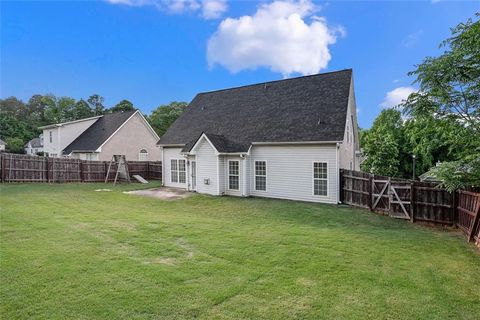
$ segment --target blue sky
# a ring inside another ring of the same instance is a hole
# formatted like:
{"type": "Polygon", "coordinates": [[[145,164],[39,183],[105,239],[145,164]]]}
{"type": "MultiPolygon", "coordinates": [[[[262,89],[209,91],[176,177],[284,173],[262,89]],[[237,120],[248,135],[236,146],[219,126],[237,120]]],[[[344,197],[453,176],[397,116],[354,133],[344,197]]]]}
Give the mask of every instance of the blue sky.
{"type": "Polygon", "coordinates": [[[26,100],[33,94],[53,93],[58,96],[70,96],[77,99],[97,93],[105,97],[106,106],[110,106],[125,98],[147,114],[158,105],[174,101],[189,101],[199,92],[279,79],[307,74],[353,68],[360,127],[369,127],[382,108],[390,106],[413,90],[412,81],[406,74],[426,56],[440,54],[438,44],[450,34],[449,28],[474,16],[475,12],[480,11],[480,1],[460,2],[432,1],[413,2],[341,1],[318,2],[302,1],[274,1],[172,0],[111,0],[107,1],[1,1],[1,98],[13,96],[26,100]]]}

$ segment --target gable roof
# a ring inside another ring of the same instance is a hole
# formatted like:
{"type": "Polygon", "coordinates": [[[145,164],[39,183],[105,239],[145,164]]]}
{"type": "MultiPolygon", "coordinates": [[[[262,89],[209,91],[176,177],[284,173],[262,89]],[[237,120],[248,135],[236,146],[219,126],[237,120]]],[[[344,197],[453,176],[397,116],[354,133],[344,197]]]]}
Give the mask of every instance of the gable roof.
{"type": "Polygon", "coordinates": [[[27,147],[29,143],[30,143],[30,144],[32,148],[36,148],[43,147],[42,140],[39,138],[35,138],[31,139],[28,143],[24,146],[27,147]]]}
{"type": "Polygon", "coordinates": [[[245,86],[209,92],[198,94],[183,113],[159,140],[158,145],[185,145],[184,151],[189,151],[204,132],[220,152],[246,152],[253,142],[302,142],[325,141],[332,142],[343,141],[352,75],[352,69],[339,71],[245,86]]]}
{"type": "Polygon", "coordinates": [[[0,141],[0,145],[6,145],[6,144],[1,138],[0,141]]]}
{"type": "Polygon", "coordinates": [[[249,145],[245,145],[227,140],[224,136],[208,133],[202,132],[200,136],[197,139],[190,142],[183,147],[182,152],[188,152],[192,150],[200,139],[204,136],[207,138],[216,150],[216,151],[220,153],[243,152],[235,150],[244,150],[246,147],[248,151],[249,145]]]}
{"type": "Polygon", "coordinates": [[[133,109],[132,111],[120,112],[106,114],[102,116],[81,134],[63,150],[64,154],[69,154],[75,151],[83,151],[92,152],[96,150],[121,126],[134,114],[138,111],[133,109]]]}
{"type": "Polygon", "coordinates": [[[62,126],[71,124],[85,121],[97,119],[103,116],[102,115],[96,116],[80,119],[75,120],[61,123],[56,123],[43,126],[37,128],[44,130],[42,129],[47,129],[59,127],[63,127],[62,126]]]}

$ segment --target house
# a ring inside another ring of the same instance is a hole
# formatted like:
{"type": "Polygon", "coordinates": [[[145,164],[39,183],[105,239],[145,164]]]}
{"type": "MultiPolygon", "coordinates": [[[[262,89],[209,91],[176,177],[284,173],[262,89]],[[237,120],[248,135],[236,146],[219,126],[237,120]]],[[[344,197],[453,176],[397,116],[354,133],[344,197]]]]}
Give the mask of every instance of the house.
{"type": "Polygon", "coordinates": [[[39,134],[41,135],[37,138],[32,139],[24,145],[25,153],[28,155],[36,155],[39,153],[43,152],[43,134],[39,134]]]}
{"type": "Polygon", "coordinates": [[[6,148],[6,143],[2,140],[0,138],[0,152],[4,152],[6,148]]]}
{"type": "Polygon", "coordinates": [[[68,157],[85,160],[97,160],[106,161],[110,160],[114,154],[120,154],[125,155],[127,160],[132,161],[138,160],[143,161],[149,160],[154,161],[161,159],[161,151],[155,146],[158,140],[158,136],[138,109],[133,111],[119,112],[41,127],[44,137],[44,150],[51,157],[68,157]]]}
{"type": "Polygon", "coordinates": [[[162,151],[164,185],[214,195],[253,196],[331,203],[339,203],[339,168],[359,170],[360,152],[352,69],[245,86],[197,94],[184,112],[161,138],[158,143],[162,151]]]}

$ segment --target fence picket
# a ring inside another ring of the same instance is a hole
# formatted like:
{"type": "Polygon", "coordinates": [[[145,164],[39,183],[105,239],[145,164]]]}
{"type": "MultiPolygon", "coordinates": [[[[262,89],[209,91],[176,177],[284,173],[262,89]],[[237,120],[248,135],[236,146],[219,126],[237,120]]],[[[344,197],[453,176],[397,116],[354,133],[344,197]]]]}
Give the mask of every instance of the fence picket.
{"type": "MultiPolygon", "coordinates": [[[[1,182],[104,182],[106,175],[107,162],[101,161],[93,161],[65,158],[50,158],[37,156],[2,153],[0,155],[0,172],[1,182]]],[[[131,175],[140,175],[148,179],[162,180],[162,165],[161,161],[127,161],[131,175]]],[[[112,171],[117,170],[114,165],[112,171]]],[[[112,174],[108,177],[111,181],[112,174]]]]}
{"type": "Polygon", "coordinates": [[[373,211],[400,217],[408,217],[413,222],[426,222],[444,224],[456,226],[463,231],[469,241],[474,240],[480,245],[480,193],[462,190],[451,193],[446,190],[439,188],[434,184],[430,183],[385,177],[348,170],[341,170],[340,174],[342,201],[347,204],[359,207],[366,207],[373,211]],[[406,206],[410,206],[408,211],[406,206]]]}

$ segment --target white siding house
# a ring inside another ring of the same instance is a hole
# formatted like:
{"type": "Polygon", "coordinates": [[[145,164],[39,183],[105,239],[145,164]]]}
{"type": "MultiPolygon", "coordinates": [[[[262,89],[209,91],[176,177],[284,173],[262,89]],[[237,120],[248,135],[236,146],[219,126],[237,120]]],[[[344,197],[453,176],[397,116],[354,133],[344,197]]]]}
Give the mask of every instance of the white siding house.
{"type": "Polygon", "coordinates": [[[62,123],[54,124],[45,126],[38,128],[43,130],[44,144],[44,152],[48,153],[49,157],[61,157],[65,148],[77,138],[87,129],[100,118],[100,116],[88,118],[62,123]]]}
{"type": "Polygon", "coordinates": [[[69,157],[84,160],[110,160],[114,154],[125,155],[127,160],[134,161],[156,161],[161,160],[161,151],[156,146],[159,137],[138,110],[119,112],[107,114],[100,116],[46,126],[39,128],[43,129],[44,143],[44,151],[51,157],[69,157]]]}
{"type": "Polygon", "coordinates": [[[195,98],[184,113],[161,138],[158,144],[163,151],[165,186],[176,187],[211,195],[250,196],[297,200],[335,204],[339,202],[339,172],[340,168],[359,169],[359,144],[353,83],[351,70],[309,76],[199,94],[195,98]],[[182,180],[178,179],[179,159],[182,163],[182,180]]]}
{"type": "Polygon", "coordinates": [[[37,138],[32,139],[24,145],[25,154],[30,155],[36,155],[43,152],[43,142],[44,144],[43,138],[43,134],[39,134],[41,135],[37,138]]]}

